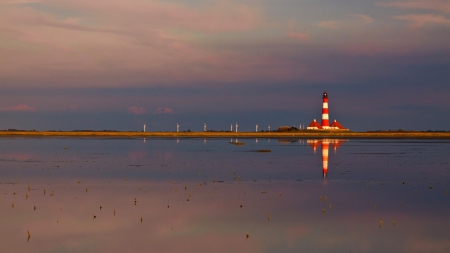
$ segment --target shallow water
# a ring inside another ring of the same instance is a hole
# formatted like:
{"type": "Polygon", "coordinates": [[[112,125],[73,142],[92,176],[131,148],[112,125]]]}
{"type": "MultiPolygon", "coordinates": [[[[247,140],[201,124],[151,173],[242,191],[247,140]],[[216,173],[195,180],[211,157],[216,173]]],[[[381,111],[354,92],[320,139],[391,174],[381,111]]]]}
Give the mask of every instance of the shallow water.
{"type": "Polygon", "coordinates": [[[350,140],[264,139],[182,139],[18,138],[1,138],[0,143],[0,231],[1,235],[0,252],[442,252],[450,252],[450,197],[448,193],[450,182],[450,142],[446,140],[376,140],[354,139],[350,140]],[[241,141],[246,145],[234,145],[241,141]]]}

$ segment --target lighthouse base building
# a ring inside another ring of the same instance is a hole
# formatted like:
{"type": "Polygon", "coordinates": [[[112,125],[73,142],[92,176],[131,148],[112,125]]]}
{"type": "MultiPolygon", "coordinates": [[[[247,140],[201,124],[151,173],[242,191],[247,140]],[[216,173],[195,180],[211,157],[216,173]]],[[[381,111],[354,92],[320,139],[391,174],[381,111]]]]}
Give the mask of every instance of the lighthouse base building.
{"type": "Polygon", "coordinates": [[[335,120],[333,122],[330,126],[324,126],[320,125],[315,118],[307,127],[308,130],[338,130],[349,131],[349,129],[348,128],[344,128],[340,123],[335,120]]]}
{"type": "Polygon", "coordinates": [[[340,130],[349,131],[349,129],[348,128],[344,128],[337,120],[334,120],[331,125],[329,124],[328,105],[328,96],[327,92],[324,92],[323,95],[322,119],[322,124],[320,124],[314,119],[307,127],[308,130],[340,130]]]}

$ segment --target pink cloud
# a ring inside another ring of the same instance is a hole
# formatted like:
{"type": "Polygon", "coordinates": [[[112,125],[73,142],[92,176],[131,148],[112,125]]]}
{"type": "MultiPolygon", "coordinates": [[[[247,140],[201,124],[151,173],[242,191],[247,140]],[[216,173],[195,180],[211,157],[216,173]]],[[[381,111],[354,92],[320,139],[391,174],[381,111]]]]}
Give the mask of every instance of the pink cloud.
{"type": "Polygon", "coordinates": [[[323,28],[336,30],[337,29],[341,29],[342,23],[339,21],[323,21],[316,24],[318,27],[322,27],[323,28]]]}
{"type": "Polygon", "coordinates": [[[385,7],[393,7],[409,9],[417,9],[432,10],[441,12],[450,13],[450,1],[446,0],[408,0],[404,1],[397,1],[385,3],[386,2],[382,2],[376,3],[379,5],[385,7]]]}
{"type": "Polygon", "coordinates": [[[392,49],[390,49],[376,43],[370,42],[366,42],[362,43],[357,43],[345,45],[341,47],[342,51],[350,55],[355,56],[359,55],[374,56],[380,53],[385,52],[389,52],[393,54],[401,54],[401,51],[396,51],[392,49]]]}
{"type": "Polygon", "coordinates": [[[15,4],[23,4],[32,3],[41,2],[41,0],[5,0],[4,2],[3,0],[1,4],[7,4],[5,5],[12,4],[10,5],[15,4]]]}
{"type": "Polygon", "coordinates": [[[164,82],[170,79],[172,82],[193,81],[197,80],[208,81],[220,80],[225,77],[229,77],[228,69],[233,67],[238,60],[234,60],[228,52],[214,52],[202,46],[204,34],[225,34],[252,30],[263,22],[262,11],[253,5],[230,1],[216,1],[195,8],[181,3],[168,3],[164,1],[147,1],[131,0],[127,2],[99,0],[94,2],[82,0],[78,1],[51,1],[47,5],[53,9],[73,10],[74,14],[69,17],[56,17],[51,14],[29,6],[25,8],[15,5],[0,9],[0,28],[5,47],[0,47],[0,56],[6,60],[0,63],[0,68],[3,73],[0,77],[0,83],[13,80],[25,86],[31,83],[44,82],[49,86],[58,85],[61,79],[67,79],[66,85],[78,85],[82,83],[97,86],[120,86],[131,81],[138,83],[143,80],[152,80],[150,84],[164,82]],[[216,71],[201,66],[211,66],[210,62],[212,58],[220,63],[216,71]]]}
{"type": "Polygon", "coordinates": [[[141,107],[132,106],[128,108],[128,112],[132,114],[144,114],[146,113],[146,109],[141,107]]]}
{"type": "Polygon", "coordinates": [[[368,24],[370,24],[374,22],[373,18],[372,18],[369,16],[361,14],[351,14],[347,16],[352,17],[360,19],[363,23],[368,24]]]}
{"type": "Polygon", "coordinates": [[[299,32],[288,32],[287,37],[289,37],[289,38],[301,41],[307,41],[311,40],[311,36],[305,33],[299,32]]]}
{"type": "Polygon", "coordinates": [[[173,109],[169,108],[159,108],[155,110],[154,113],[155,114],[172,114],[174,113],[173,109]]]}
{"type": "Polygon", "coordinates": [[[8,107],[3,109],[3,111],[18,112],[32,112],[37,110],[36,108],[28,106],[29,105],[22,104],[18,104],[20,105],[8,107]]]}
{"type": "Polygon", "coordinates": [[[396,16],[395,18],[399,20],[403,20],[409,22],[410,22],[410,26],[413,28],[421,28],[428,25],[441,25],[450,26],[450,19],[448,19],[444,16],[440,15],[426,14],[414,14],[410,15],[396,16]]]}

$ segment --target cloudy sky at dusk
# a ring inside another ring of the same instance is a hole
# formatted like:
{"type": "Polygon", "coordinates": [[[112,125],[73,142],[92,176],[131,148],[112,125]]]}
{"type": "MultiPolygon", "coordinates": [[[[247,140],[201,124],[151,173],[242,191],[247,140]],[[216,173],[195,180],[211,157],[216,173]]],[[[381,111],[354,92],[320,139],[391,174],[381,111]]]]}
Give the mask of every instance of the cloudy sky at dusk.
{"type": "Polygon", "coordinates": [[[149,130],[173,131],[177,122],[185,130],[201,131],[205,122],[210,130],[229,129],[231,123],[238,123],[241,131],[252,131],[257,123],[263,130],[270,126],[309,124],[314,118],[320,119],[322,91],[329,92],[330,118],[353,130],[399,129],[426,130],[450,130],[450,0],[255,0],[127,0],[0,0],[0,130],[8,128],[46,130],[103,129],[140,130],[145,122],[149,130]]]}

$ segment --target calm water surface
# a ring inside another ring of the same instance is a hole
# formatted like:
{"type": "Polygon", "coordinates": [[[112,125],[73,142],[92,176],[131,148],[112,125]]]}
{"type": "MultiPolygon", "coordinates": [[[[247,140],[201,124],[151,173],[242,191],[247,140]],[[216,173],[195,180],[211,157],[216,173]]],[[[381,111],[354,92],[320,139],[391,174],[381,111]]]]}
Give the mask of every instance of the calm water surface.
{"type": "Polygon", "coordinates": [[[450,140],[376,140],[354,139],[348,140],[326,139],[309,140],[305,139],[146,139],[48,138],[0,138],[0,252],[450,252],[450,140]],[[246,145],[234,145],[241,141],[246,145]]]}

